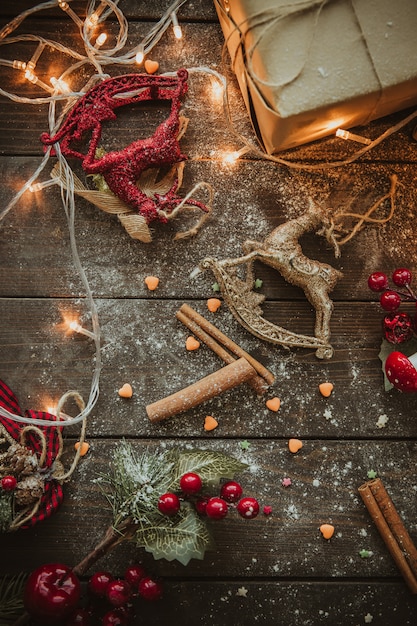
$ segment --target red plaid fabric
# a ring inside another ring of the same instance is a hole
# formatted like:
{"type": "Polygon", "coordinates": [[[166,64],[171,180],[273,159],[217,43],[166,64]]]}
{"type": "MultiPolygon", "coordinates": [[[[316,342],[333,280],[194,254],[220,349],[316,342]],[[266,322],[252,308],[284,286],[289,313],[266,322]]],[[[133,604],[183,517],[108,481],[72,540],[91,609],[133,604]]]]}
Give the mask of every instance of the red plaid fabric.
{"type": "MultiPolygon", "coordinates": [[[[62,487],[58,481],[54,479],[45,481],[44,490],[39,507],[36,513],[27,524],[21,528],[28,528],[48,517],[59,507],[63,499],[63,491],[62,487]]],[[[16,397],[10,388],[0,379],[0,405],[11,413],[22,416],[34,419],[50,419],[54,417],[46,412],[27,410],[23,412],[16,397]]],[[[45,426],[39,426],[45,436],[47,444],[46,457],[44,465],[45,468],[50,468],[53,464],[59,450],[60,444],[60,440],[58,430],[63,430],[55,427],[45,426]]],[[[18,441],[20,438],[20,433],[25,424],[0,416],[0,421],[12,438],[18,441]]],[[[26,436],[26,446],[39,456],[42,451],[42,446],[35,433],[29,432],[26,436]]]]}

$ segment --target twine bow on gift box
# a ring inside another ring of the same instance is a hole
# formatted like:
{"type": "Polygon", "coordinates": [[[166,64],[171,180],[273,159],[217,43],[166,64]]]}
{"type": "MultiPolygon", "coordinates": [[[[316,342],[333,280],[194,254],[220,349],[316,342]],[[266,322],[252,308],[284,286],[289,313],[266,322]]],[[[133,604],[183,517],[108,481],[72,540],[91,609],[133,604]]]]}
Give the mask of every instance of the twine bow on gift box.
{"type": "MultiPolygon", "coordinates": [[[[52,515],[59,507],[63,499],[62,483],[70,477],[76,467],[80,454],[78,448],[71,467],[66,473],[60,459],[63,450],[62,427],[46,425],[59,419],[47,412],[28,410],[22,411],[16,396],[6,384],[0,380],[0,407],[6,410],[10,417],[5,417],[0,411],[0,443],[9,445],[8,449],[0,455],[0,532],[7,532],[30,527],[52,515]],[[9,489],[3,487],[5,477],[12,478],[13,487],[9,489]],[[29,420],[45,420],[45,426],[32,425],[29,420]],[[25,418],[25,422],[21,423],[12,418],[13,416],[25,418]]],[[[63,405],[69,396],[74,396],[77,403],[83,409],[83,399],[74,392],[68,392],[58,404],[63,405]]],[[[86,423],[84,419],[82,426],[81,439],[84,439],[86,423]]],[[[60,416],[60,405],[56,413],[60,416]]]]}

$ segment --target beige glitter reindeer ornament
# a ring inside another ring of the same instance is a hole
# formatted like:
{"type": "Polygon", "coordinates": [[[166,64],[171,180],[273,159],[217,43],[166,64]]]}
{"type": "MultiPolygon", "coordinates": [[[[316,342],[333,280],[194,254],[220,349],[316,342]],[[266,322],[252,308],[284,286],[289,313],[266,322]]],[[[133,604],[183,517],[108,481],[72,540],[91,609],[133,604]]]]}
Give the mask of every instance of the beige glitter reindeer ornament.
{"type": "Polygon", "coordinates": [[[376,201],[364,214],[353,213],[343,210],[332,213],[321,208],[310,199],[308,208],[305,213],[278,226],[261,242],[248,240],[243,243],[244,256],[232,259],[217,260],[212,258],[205,258],[200,265],[201,269],[211,269],[217,280],[225,302],[239,323],[250,332],[261,339],[290,348],[295,347],[315,349],[317,358],[328,359],[333,356],[333,349],[330,343],[330,322],[333,309],[333,303],[329,295],[343,274],[328,264],[311,259],[304,255],[299,241],[302,235],[312,230],[324,236],[334,249],[336,258],[340,256],[340,246],[346,243],[368,223],[383,225],[391,219],[395,210],[395,198],[398,181],[396,175],[392,175],[390,190],[376,201]],[[315,325],[314,336],[303,335],[289,331],[266,320],[260,306],[266,296],[253,291],[254,282],[253,263],[256,260],[268,265],[279,272],[287,282],[301,288],[315,310],[315,325]],[[372,216],[386,200],[390,201],[389,215],[379,218],[372,216]],[[236,269],[242,265],[246,265],[246,277],[243,281],[237,276],[236,269]],[[345,218],[356,220],[355,224],[347,230],[342,228],[342,223],[345,218]]]}
{"type": "Polygon", "coordinates": [[[332,357],[333,351],[330,341],[330,320],[333,308],[333,304],[329,294],[342,274],[330,265],[311,259],[304,255],[299,240],[302,235],[314,229],[331,226],[329,220],[323,210],[310,200],[308,210],[301,216],[286,222],[276,228],[261,242],[248,240],[243,243],[244,256],[218,261],[212,258],[203,259],[201,269],[211,269],[220,287],[224,300],[237,320],[254,335],[267,341],[287,347],[299,347],[316,349],[316,356],[322,360],[332,357]],[[254,260],[261,261],[279,272],[287,282],[302,288],[307,298],[316,311],[315,336],[310,336],[294,333],[272,323],[264,318],[260,306],[265,297],[252,290],[254,284],[253,265],[254,260]],[[246,280],[241,280],[236,273],[236,268],[241,265],[246,265],[246,280]]]}

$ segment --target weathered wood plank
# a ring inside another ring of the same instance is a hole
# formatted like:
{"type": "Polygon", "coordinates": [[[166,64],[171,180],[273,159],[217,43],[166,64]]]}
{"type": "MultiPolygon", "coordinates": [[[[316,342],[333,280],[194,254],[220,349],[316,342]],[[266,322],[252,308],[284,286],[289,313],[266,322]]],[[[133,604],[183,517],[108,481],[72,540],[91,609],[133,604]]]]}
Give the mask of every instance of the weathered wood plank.
{"type": "MultiPolygon", "coordinates": [[[[415,503],[416,480],[415,467],[417,448],[414,442],[308,440],[295,456],[290,453],[284,440],[261,441],[249,439],[250,449],[242,451],[238,441],[207,441],[202,444],[168,441],[162,447],[181,446],[219,449],[249,464],[249,468],[238,476],[246,495],[255,495],[261,506],[272,505],[273,513],[269,516],[261,514],[253,520],[242,520],[233,509],[223,521],[211,523],[216,549],[207,553],[203,561],[191,560],[186,569],[177,562],[153,561],[152,557],[126,543],[117,547],[100,561],[100,566],[120,574],[132,559],[144,560],[158,575],[199,580],[239,578],[243,581],[260,579],[333,580],[375,578],[390,580],[399,576],[394,563],[357,493],[357,489],[367,478],[367,472],[373,468],[381,477],[412,538],[416,538],[415,503]],[[335,536],[329,541],[324,541],[318,528],[325,521],[335,525],[335,536]],[[284,476],[291,477],[292,485],[286,488],[280,484],[284,476]],[[358,554],[361,549],[370,550],[372,555],[365,559],[358,554]]],[[[65,488],[66,497],[61,509],[51,518],[32,529],[0,537],[2,556],[0,574],[19,572],[23,563],[28,570],[44,562],[61,561],[74,565],[94,547],[111,521],[111,512],[101,491],[99,475],[107,470],[116,442],[90,438],[91,447],[88,455],[81,460],[75,474],[65,488]]],[[[137,440],[131,443],[137,451],[161,449],[159,440],[137,440]]],[[[70,439],[66,458],[68,463],[72,456],[70,439]]]]}
{"type": "MultiPolygon", "coordinates": [[[[290,173],[270,163],[244,161],[231,170],[215,162],[187,162],[182,196],[200,181],[207,181],[214,189],[213,214],[195,238],[173,241],[175,234],[189,228],[200,216],[199,211],[185,217],[179,216],[170,225],[152,224],[154,240],[151,244],[143,244],[130,238],[115,216],[106,214],[82,199],[76,197],[75,230],[80,259],[95,295],[106,297],[148,297],[149,293],[142,279],[148,274],[158,275],[161,279],[156,296],[162,298],[178,297],[193,298],[210,297],[214,276],[209,271],[190,279],[190,274],[207,255],[219,259],[240,257],[245,239],[261,240],[281,223],[302,213],[311,198],[325,207],[362,213],[389,190],[389,175],[397,174],[400,182],[396,210],[391,221],[383,226],[369,225],[341,249],[341,258],[336,260],[330,245],[321,237],[313,234],[303,237],[301,242],[306,255],[330,264],[344,273],[331,295],[334,300],[377,300],[376,296],[368,289],[367,278],[372,271],[381,270],[389,274],[397,265],[415,269],[414,222],[412,208],[414,204],[414,168],[410,165],[354,165],[347,174],[340,170],[325,174],[290,173]]],[[[70,253],[68,227],[58,188],[51,187],[32,194],[28,191],[1,224],[0,278],[3,296],[84,296],[84,290],[73,264],[70,253]]],[[[40,164],[37,159],[14,157],[0,160],[0,173],[3,183],[0,194],[3,208],[40,164]]],[[[290,286],[274,271],[258,263],[256,273],[263,281],[262,291],[269,300],[305,300],[301,290],[290,286]]],[[[55,160],[51,159],[51,163],[42,179],[46,180],[55,160]]],[[[386,202],[380,217],[386,216],[389,209],[386,202]]]]}
{"type": "MultiPolygon", "coordinates": [[[[212,158],[214,150],[238,149],[244,144],[232,134],[226,122],[223,109],[219,104],[212,105],[210,93],[211,77],[206,74],[195,74],[191,73],[189,94],[184,102],[183,113],[191,118],[193,130],[188,131],[194,147],[190,155],[194,158],[212,158]]],[[[152,53],[152,57],[159,60],[160,72],[175,71],[180,67],[195,68],[207,67],[224,73],[221,62],[224,38],[218,21],[205,23],[187,23],[183,25],[184,39],[179,45],[170,31],[166,33],[152,53]]],[[[40,133],[47,128],[47,105],[23,105],[0,98],[0,154],[41,154],[42,150],[39,140],[40,133]],[[6,130],[13,133],[13,142],[8,141],[6,130]],[[31,112],[28,117],[28,106],[31,112]]],[[[282,153],[279,157],[295,162],[320,162],[339,161],[353,154],[357,148],[353,143],[334,138],[329,138],[282,153]]],[[[382,162],[396,160],[404,163],[416,161],[415,142],[412,138],[414,123],[409,124],[361,158],[361,162],[378,161],[382,162]]],[[[22,26],[23,32],[34,32],[46,38],[51,38],[51,33],[59,33],[59,41],[83,53],[76,27],[66,20],[54,22],[42,20],[30,20],[22,26]]],[[[230,106],[235,129],[250,141],[257,144],[236,80],[232,77],[230,81],[230,106]]],[[[2,88],[31,98],[46,96],[45,92],[24,81],[16,71],[2,68],[2,88]]],[[[73,62],[61,55],[46,55],[38,61],[37,74],[48,84],[50,74],[58,75],[73,62]]],[[[408,115],[411,109],[387,116],[355,131],[374,139],[408,115]]],[[[4,47],[5,58],[26,60],[31,58],[35,46],[31,42],[4,47]]],[[[127,48],[133,48],[149,31],[149,22],[130,22],[127,48]]],[[[119,112],[118,116],[123,121],[119,124],[118,137],[121,146],[131,142],[132,123],[125,112],[119,112]]],[[[107,66],[103,69],[113,75],[134,71],[138,68],[122,66],[107,66]]],[[[155,123],[143,116],[138,120],[149,136],[155,123]]],[[[87,79],[83,76],[76,79],[73,88],[81,88],[87,79]]],[[[137,106],[134,124],[138,125],[137,106]]]]}
{"type": "MultiPolygon", "coordinates": [[[[192,353],[185,351],[185,341],[190,332],[174,317],[184,300],[129,300],[98,300],[97,305],[102,335],[100,398],[90,418],[89,432],[109,436],[208,437],[203,428],[204,416],[211,413],[219,420],[220,426],[209,438],[259,436],[268,437],[356,437],[357,438],[416,437],[415,399],[413,394],[402,394],[394,390],[386,394],[378,354],[380,342],[380,314],[374,305],[337,303],[333,319],[335,355],[328,361],[320,361],[308,350],[289,351],[256,339],[241,328],[228,312],[220,311],[214,316],[208,312],[204,302],[193,302],[193,306],[273,372],[277,378],[264,398],[258,398],[248,386],[243,385],[180,415],[157,424],[150,423],[144,410],[147,405],[193,383],[221,367],[223,363],[205,346],[192,353]],[[116,392],[126,381],[133,385],[135,392],[131,401],[122,401],[116,392]],[[318,391],[318,384],[328,380],[336,387],[331,397],[325,400],[318,391]],[[281,397],[282,406],[278,413],[272,413],[265,406],[266,397],[281,397]],[[389,419],[385,428],[377,427],[378,418],[384,415],[389,419]]],[[[94,344],[82,335],[66,335],[61,328],[64,313],[79,313],[85,328],[92,328],[82,301],[2,299],[0,303],[1,319],[0,339],[1,353],[0,375],[19,397],[24,407],[45,410],[45,406],[54,405],[66,390],[75,388],[88,400],[94,365],[94,344]]],[[[313,320],[308,307],[292,303],[268,307],[269,318],[283,326],[289,318],[313,320]]],[[[308,326],[301,324],[295,330],[308,331],[308,326]]]]}

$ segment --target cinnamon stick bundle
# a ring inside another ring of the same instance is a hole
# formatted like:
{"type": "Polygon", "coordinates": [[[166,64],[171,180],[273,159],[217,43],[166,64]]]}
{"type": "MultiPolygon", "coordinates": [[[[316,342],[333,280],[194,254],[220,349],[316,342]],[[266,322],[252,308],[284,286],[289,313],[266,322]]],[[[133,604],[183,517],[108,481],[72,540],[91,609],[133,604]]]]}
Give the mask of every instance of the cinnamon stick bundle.
{"type": "Polygon", "coordinates": [[[410,590],[413,594],[417,594],[417,550],[380,478],[376,478],[365,483],[358,488],[359,493],[379,532],[410,590]]]}

